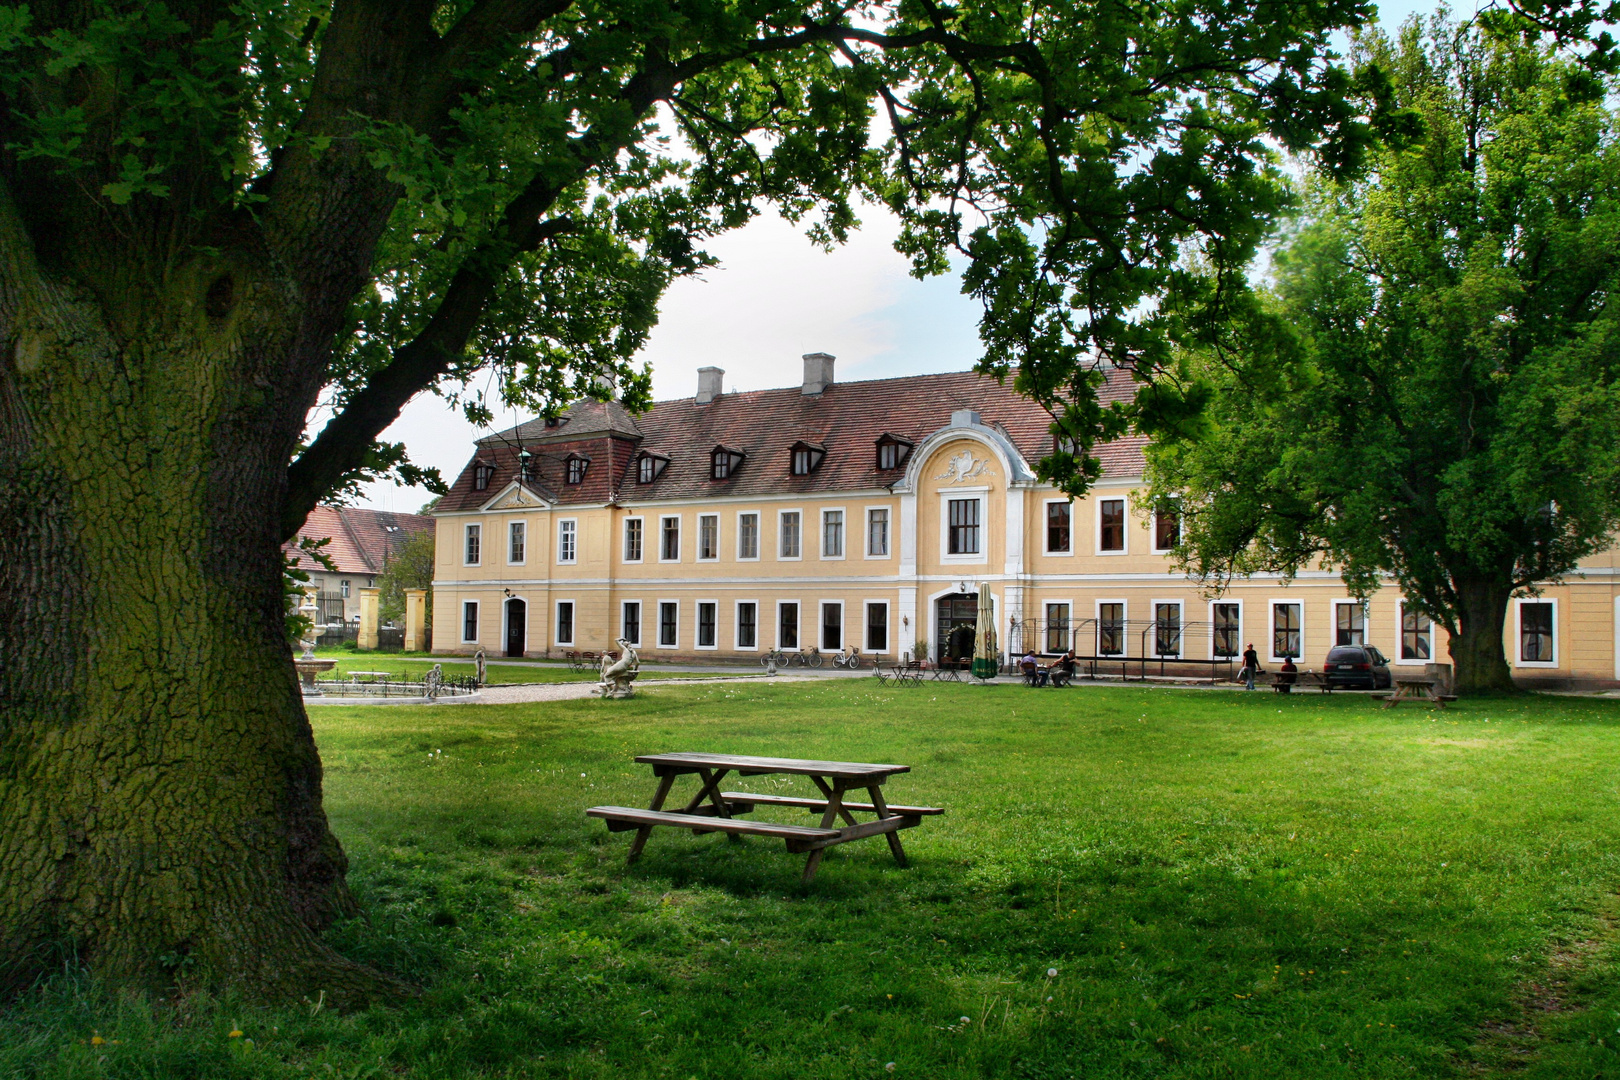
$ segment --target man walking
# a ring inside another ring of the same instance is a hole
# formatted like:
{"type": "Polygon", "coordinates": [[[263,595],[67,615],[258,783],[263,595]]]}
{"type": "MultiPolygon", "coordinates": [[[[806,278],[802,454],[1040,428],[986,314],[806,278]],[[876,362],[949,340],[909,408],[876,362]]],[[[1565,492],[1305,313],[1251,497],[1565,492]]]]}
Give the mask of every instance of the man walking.
{"type": "Polygon", "coordinates": [[[1258,667],[1258,655],[1254,647],[1253,643],[1249,643],[1242,655],[1243,667],[1239,674],[1246,684],[1246,690],[1255,691],[1255,678],[1258,667]]]}

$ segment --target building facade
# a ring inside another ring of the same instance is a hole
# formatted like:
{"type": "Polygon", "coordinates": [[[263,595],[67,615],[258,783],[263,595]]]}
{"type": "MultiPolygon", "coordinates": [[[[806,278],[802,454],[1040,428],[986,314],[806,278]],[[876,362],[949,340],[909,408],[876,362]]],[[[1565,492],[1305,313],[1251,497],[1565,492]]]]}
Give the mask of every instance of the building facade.
{"type": "Polygon", "coordinates": [[[361,619],[361,588],[372,588],[388,561],[412,537],[437,528],[433,517],[347,507],[319,505],[312,511],[298,532],[298,539],[327,540],[321,549],[334,568],[329,570],[300,548],[296,540],[283,545],[283,553],[308,574],[310,587],[316,591],[317,621],[324,626],[355,627],[361,619]]]}
{"type": "MultiPolygon", "coordinates": [[[[698,393],[632,418],[618,403],[581,402],[554,421],[537,420],[484,439],[438,509],[433,643],[436,652],[543,656],[609,648],[622,635],[647,658],[739,660],[769,650],[857,650],[870,657],[960,655],[983,588],[991,591],[1002,653],[1078,651],[1107,673],[1225,673],[1250,641],[1273,666],[1290,654],[1314,668],[1334,644],[1373,644],[1399,666],[1448,661],[1445,631],[1407,608],[1393,584],[1364,602],[1350,596],[1335,571],[1309,571],[1290,581],[1256,575],[1211,598],[1170,565],[1177,523],[1141,505],[1144,440],[1130,437],[1097,449],[1104,475],[1084,498],[1072,500],[1034,476],[1033,465],[1052,450],[1048,415],[995,380],[966,372],[836,384],[832,356],[810,354],[801,386],[725,395],[718,368],[701,369],[698,393]]],[[[1613,550],[1589,560],[1580,573],[1512,604],[1507,629],[1508,659],[1517,678],[1544,684],[1613,684],[1620,676],[1620,567],[1613,550]]],[[[1134,393],[1128,374],[1113,371],[1102,393],[1106,401],[1134,393]]]]}

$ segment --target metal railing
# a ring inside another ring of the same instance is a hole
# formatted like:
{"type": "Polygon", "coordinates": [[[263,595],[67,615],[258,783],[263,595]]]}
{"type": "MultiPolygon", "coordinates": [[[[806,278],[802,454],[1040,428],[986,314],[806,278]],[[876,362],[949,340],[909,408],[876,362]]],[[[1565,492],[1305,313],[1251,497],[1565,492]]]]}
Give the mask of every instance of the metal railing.
{"type": "Polygon", "coordinates": [[[1238,628],[1205,621],[1105,620],[1095,618],[1074,620],[1025,619],[1010,629],[1011,655],[1016,657],[1028,651],[1052,657],[1072,648],[1079,666],[1078,676],[1095,679],[1101,677],[1145,680],[1151,673],[1163,677],[1185,674],[1188,670],[1206,672],[1209,679],[1234,678],[1241,664],[1238,628]]]}

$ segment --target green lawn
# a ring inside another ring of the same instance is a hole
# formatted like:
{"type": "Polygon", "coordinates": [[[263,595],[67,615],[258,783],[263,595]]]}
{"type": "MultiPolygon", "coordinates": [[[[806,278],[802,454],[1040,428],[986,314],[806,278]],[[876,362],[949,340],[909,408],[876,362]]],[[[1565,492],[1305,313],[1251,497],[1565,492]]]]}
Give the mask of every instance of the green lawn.
{"type": "Polygon", "coordinates": [[[334,931],[339,947],[423,985],[419,1002],[347,1017],[197,1002],[182,1021],[132,1000],[110,1003],[66,977],[16,1003],[5,1020],[0,1069],[35,1076],[362,1077],[930,1078],[1620,1076],[1615,801],[1620,789],[1620,701],[1547,697],[1463,702],[1449,711],[1378,710],[1366,697],[1163,690],[938,686],[890,691],[872,681],[663,687],[629,702],[576,701],[542,706],[318,709],[314,719],[327,769],[327,804],[369,914],[334,931]],[[898,871],[880,839],[834,848],[808,889],[780,842],[656,831],[640,864],[622,866],[629,839],[582,815],[594,803],[645,804],[653,784],[633,754],[674,748],[904,762],[914,771],[890,782],[890,799],[943,804],[949,813],[902,834],[914,868],[898,871]],[[118,1044],[84,1046],[94,1029],[118,1044]]]}

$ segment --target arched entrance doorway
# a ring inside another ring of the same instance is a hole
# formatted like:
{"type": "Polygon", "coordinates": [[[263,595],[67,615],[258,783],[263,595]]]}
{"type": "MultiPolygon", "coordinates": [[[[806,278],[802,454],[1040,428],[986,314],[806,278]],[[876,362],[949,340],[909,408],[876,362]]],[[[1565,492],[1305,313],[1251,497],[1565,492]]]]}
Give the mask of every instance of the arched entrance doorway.
{"type": "Polygon", "coordinates": [[[506,638],[505,657],[523,657],[526,644],[526,602],[520,599],[513,598],[506,601],[506,638]]]}
{"type": "Polygon", "coordinates": [[[978,602],[978,593],[949,593],[936,600],[936,627],[932,650],[935,660],[970,661],[973,655],[978,602]]]}

